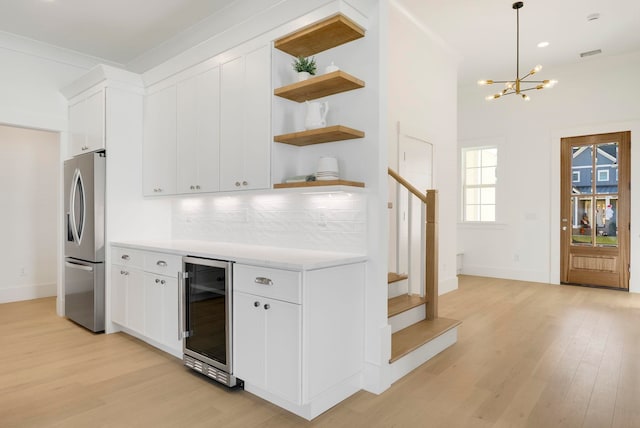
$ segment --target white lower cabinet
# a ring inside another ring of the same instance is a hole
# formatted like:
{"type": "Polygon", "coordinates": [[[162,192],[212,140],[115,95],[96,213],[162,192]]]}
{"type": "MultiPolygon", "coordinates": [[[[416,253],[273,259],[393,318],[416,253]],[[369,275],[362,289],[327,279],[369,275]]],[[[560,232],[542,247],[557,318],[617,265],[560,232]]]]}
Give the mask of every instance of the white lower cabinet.
{"type": "Polygon", "coordinates": [[[363,262],[319,269],[296,271],[247,265],[236,263],[233,270],[234,278],[233,307],[234,375],[245,382],[245,389],[304,418],[311,419],[362,388],[364,333],[364,289],[365,275],[363,262]]]}
{"type": "Polygon", "coordinates": [[[235,335],[236,339],[235,346],[236,358],[234,371],[236,376],[293,403],[300,404],[301,394],[301,364],[301,305],[236,291],[234,295],[235,335]]]}
{"type": "Polygon", "coordinates": [[[182,342],[178,337],[178,274],[181,264],[181,256],[134,250],[118,247],[112,247],[113,261],[111,271],[111,321],[137,337],[176,356],[182,357],[182,342]]]}

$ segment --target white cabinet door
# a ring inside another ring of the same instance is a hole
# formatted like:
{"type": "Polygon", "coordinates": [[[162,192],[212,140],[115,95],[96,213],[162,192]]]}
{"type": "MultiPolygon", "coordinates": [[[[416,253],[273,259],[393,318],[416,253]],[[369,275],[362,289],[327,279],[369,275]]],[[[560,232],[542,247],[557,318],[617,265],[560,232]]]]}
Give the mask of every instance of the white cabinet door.
{"type": "Polygon", "coordinates": [[[300,404],[301,400],[301,305],[268,299],[263,305],[265,309],[266,319],[265,337],[266,341],[266,376],[267,390],[291,402],[300,404]]]}
{"type": "Polygon", "coordinates": [[[220,190],[240,190],[268,188],[270,183],[270,151],[271,139],[270,135],[271,87],[271,63],[269,46],[264,46],[244,56],[232,60],[222,65],[221,90],[220,190]]]}
{"type": "Polygon", "coordinates": [[[111,315],[112,321],[122,326],[140,333],[144,333],[144,296],[143,274],[141,270],[121,265],[112,265],[111,274],[111,315]]]}
{"type": "Polygon", "coordinates": [[[111,272],[111,317],[112,321],[122,326],[127,326],[127,321],[126,317],[127,311],[127,275],[126,267],[117,265],[112,265],[111,272]]]}
{"type": "Polygon", "coordinates": [[[222,65],[221,86],[221,121],[220,128],[221,132],[220,149],[220,190],[226,191],[231,190],[241,190],[243,179],[243,160],[244,152],[243,148],[244,136],[244,110],[245,106],[244,93],[244,72],[245,64],[244,57],[239,57],[222,65]]]}
{"type": "Polygon", "coordinates": [[[266,304],[265,299],[252,295],[239,292],[233,292],[233,308],[234,366],[234,376],[266,390],[266,344],[264,327],[266,315],[262,305],[266,304]]]}
{"type": "Polygon", "coordinates": [[[101,89],[101,90],[89,96],[85,101],[86,117],[86,136],[85,151],[92,151],[106,148],[105,147],[105,115],[106,89],[101,89]]]}
{"type": "Polygon", "coordinates": [[[69,155],[74,156],[80,154],[105,148],[105,114],[106,90],[102,88],[83,95],[77,100],[69,106],[69,128],[70,138],[69,155]]]}
{"type": "Polygon", "coordinates": [[[148,95],[145,99],[144,127],[143,162],[143,191],[145,196],[153,196],[170,195],[176,193],[176,87],[172,86],[148,95]]]}
{"type": "Polygon", "coordinates": [[[245,97],[244,149],[243,160],[244,158],[243,179],[247,184],[242,187],[246,189],[261,189],[270,187],[270,175],[271,119],[271,63],[270,50],[267,45],[248,54],[245,59],[245,77],[244,81],[245,97]]]}
{"type": "Polygon", "coordinates": [[[235,376],[247,382],[295,403],[301,403],[301,306],[294,304],[236,291],[234,295],[234,304],[235,376]]]}
{"type": "Polygon", "coordinates": [[[145,273],[144,278],[145,302],[145,336],[172,349],[179,352],[181,348],[181,343],[178,339],[178,285],[177,278],[145,273]]]}
{"type": "Polygon", "coordinates": [[[213,192],[219,190],[220,97],[220,71],[217,67],[177,84],[177,193],[190,193],[213,192]]]}
{"type": "Polygon", "coordinates": [[[85,131],[86,123],[86,112],[84,100],[81,100],[69,106],[69,155],[72,156],[82,153],[82,149],[85,144],[86,135],[85,131]]]}
{"type": "Polygon", "coordinates": [[[135,269],[124,269],[127,272],[126,277],[126,327],[143,335],[145,331],[145,291],[143,273],[141,270],[135,269]]]}
{"type": "Polygon", "coordinates": [[[179,353],[182,351],[182,340],[178,338],[179,323],[178,296],[178,280],[174,277],[164,277],[165,282],[162,286],[163,303],[162,314],[163,328],[162,343],[179,353]]]}

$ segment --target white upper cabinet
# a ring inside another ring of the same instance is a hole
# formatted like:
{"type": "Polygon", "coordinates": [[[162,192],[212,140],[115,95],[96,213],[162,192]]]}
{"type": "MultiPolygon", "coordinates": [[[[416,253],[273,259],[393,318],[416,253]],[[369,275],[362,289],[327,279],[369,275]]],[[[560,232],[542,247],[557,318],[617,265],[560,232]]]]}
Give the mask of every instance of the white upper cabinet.
{"type": "Polygon", "coordinates": [[[145,98],[144,121],[143,162],[143,192],[145,196],[152,196],[171,195],[176,193],[176,86],[171,86],[148,95],[145,98]]]}
{"type": "Polygon", "coordinates": [[[178,83],[177,88],[177,193],[188,193],[215,192],[219,190],[219,158],[220,136],[220,69],[216,67],[201,74],[178,83]]]}
{"type": "Polygon", "coordinates": [[[99,88],[101,89],[88,91],[76,97],[70,104],[69,109],[70,156],[72,156],[105,148],[105,118],[106,88],[99,88]]]}
{"type": "Polygon", "coordinates": [[[221,75],[221,88],[220,191],[262,189],[270,187],[270,157],[271,135],[270,125],[271,119],[271,59],[269,46],[265,46],[223,64],[221,75]]]}

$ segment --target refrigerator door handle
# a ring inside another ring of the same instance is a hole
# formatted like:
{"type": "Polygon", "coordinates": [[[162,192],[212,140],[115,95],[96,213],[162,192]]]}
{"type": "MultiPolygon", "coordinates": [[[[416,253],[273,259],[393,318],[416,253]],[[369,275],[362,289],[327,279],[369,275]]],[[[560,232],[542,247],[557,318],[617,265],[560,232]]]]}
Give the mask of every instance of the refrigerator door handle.
{"type": "Polygon", "coordinates": [[[79,245],[83,236],[86,213],[86,207],[84,183],[83,182],[82,175],[79,169],[76,168],[72,181],[70,204],[69,208],[71,216],[71,231],[75,242],[79,245]],[[78,220],[76,217],[76,213],[75,209],[76,203],[76,195],[79,195],[80,199],[79,203],[81,204],[78,220]]]}
{"type": "Polygon", "coordinates": [[[65,266],[71,268],[85,271],[89,272],[93,272],[94,270],[94,268],[90,266],[83,265],[70,262],[66,261],[68,262],[65,262],[65,266]]]}

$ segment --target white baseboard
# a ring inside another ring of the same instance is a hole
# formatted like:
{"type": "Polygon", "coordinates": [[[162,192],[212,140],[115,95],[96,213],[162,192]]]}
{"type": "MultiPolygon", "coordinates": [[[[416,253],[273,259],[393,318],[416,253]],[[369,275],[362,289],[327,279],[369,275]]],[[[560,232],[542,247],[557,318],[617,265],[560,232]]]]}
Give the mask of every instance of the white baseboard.
{"type": "Polygon", "coordinates": [[[56,283],[52,283],[48,284],[30,285],[15,286],[7,288],[0,288],[0,303],[7,303],[11,302],[22,301],[55,296],[57,295],[56,283]]]}
{"type": "Polygon", "coordinates": [[[458,289],[458,280],[457,276],[456,276],[452,278],[444,279],[440,280],[438,286],[438,295],[442,295],[447,293],[458,289]]]}
{"type": "Polygon", "coordinates": [[[522,281],[546,283],[550,283],[550,273],[546,271],[530,270],[516,269],[512,269],[474,265],[465,265],[463,268],[463,274],[467,275],[482,276],[487,277],[508,279],[522,281]]]}

